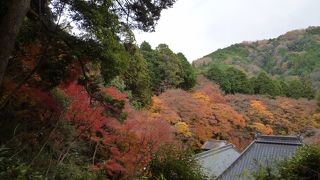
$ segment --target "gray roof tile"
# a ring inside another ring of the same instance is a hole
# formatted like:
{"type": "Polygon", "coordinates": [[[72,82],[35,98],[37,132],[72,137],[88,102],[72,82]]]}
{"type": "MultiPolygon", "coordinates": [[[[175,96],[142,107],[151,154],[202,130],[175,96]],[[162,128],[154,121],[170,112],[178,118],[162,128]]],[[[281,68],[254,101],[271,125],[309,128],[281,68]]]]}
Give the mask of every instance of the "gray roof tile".
{"type": "Polygon", "coordinates": [[[208,177],[216,177],[220,175],[226,168],[230,166],[232,162],[233,162],[239,157],[240,153],[235,150],[233,144],[229,144],[222,147],[216,148],[197,154],[196,154],[195,158],[199,163],[201,165],[202,169],[208,177]]]}
{"type": "Polygon", "coordinates": [[[201,148],[201,149],[208,150],[216,148],[222,147],[228,144],[227,143],[225,140],[215,140],[211,139],[211,140],[206,141],[201,148]]]}
{"type": "Polygon", "coordinates": [[[293,155],[298,147],[302,145],[300,136],[274,136],[258,135],[256,138],[232,164],[217,178],[223,180],[244,179],[248,179],[248,173],[251,173],[257,170],[259,166],[263,166],[270,165],[276,161],[284,159],[289,157],[293,155]]]}

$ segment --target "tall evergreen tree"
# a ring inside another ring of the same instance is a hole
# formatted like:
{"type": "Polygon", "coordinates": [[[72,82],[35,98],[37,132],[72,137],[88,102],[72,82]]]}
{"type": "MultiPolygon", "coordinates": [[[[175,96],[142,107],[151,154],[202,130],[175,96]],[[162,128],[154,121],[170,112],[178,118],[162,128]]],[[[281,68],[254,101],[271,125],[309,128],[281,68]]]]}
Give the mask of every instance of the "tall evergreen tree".
{"type": "Polygon", "coordinates": [[[191,88],[195,85],[196,81],[195,73],[193,68],[184,55],[185,54],[179,53],[178,52],[177,56],[181,66],[180,65],[181,75],[182,79],[183,77],[183,82],[178,86],[181,87],[181,88],[186,90],[191,88]]]}
{"type": "Polygon", "coordinates": [[[147,61],[146,61],[138,48],[136,48],[136,49],[130,60],[129,65],[130,68],[125,72],[124,77],[127,90],[132,92],[132,97],[131,102],[138,108],[143,107],[150,104],[151,100],[152,93],[151,86],[151,81],[150,74],[148,69],[148,65],[147,61]]]}

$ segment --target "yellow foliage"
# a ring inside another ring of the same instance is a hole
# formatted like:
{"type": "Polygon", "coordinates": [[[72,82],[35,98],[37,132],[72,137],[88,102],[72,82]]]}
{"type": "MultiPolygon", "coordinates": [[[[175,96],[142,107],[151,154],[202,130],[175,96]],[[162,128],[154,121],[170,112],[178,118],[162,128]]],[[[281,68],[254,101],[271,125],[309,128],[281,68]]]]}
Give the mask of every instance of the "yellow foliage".
{"type": "Polygon", "coordinates": [[[260,101],[256,100],[251,100],[251,101],[250,105],[252,109],[253,109],[258,113],[267,118],[271,121],[272,121],[274,117],[273,118],[273,114],[269,111],[267,109],[264,104],[260,101]]]}
{"type": "Polygon", "coordinates": [[[151,116],[154,117],[158,117],[160,114],[163,104],[163,103],[160,98],[156,97],[158,96],[153,96],[152,99],[152,106],[150,108],[151,116]]]}
{"type": "Polygon", "coordinates": [[[159,118],[171,123],[175,123],[181,120],[181,119],[176,112],[167,106],[159,97],[155,96],[152,99],[152,105],[149,110],[150,116],[152,118],[159,118]]]}
{"type": "Polygon", "coordinates": [[[193,97],[203,103],[209,104],[210,102],[210,97],[205,94],[200,92],[197,92],[193,94],[193,97]]]}
{"type": "Polygon", "coordinates": [[[256,130],[261,133],[266,134],[268,135],[273,134],[273,130],[272,129],[269,125],[265,125],[261,123],[253,123],[253,125],[248,126],[256,130]]]}
{"type": "Polygon", "coordinates": [[[186,137],[191,137],[192,135],[192,133],[191,133],[188,125],[184,122],[180,122],[182,121],[178,122],[175,124],[175,125],[177,132],[184,135],[186,137]]]}

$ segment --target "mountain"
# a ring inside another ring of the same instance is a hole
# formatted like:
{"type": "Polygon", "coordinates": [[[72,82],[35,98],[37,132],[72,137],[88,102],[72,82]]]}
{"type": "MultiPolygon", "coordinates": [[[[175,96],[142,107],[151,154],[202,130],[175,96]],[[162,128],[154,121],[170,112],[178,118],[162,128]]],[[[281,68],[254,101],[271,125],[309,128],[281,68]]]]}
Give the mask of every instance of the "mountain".
{"type": "Polygon", "coordinates": [[[193,62],[193,66],[197,68],[201,72],[206,71],[212,64],[232,66],[245,72],[247,75],[252,76],[262,71],[264,71],[275,77],[287,79],[294,79],[295,77],[310,76],[314,87],[320,88],[320,27],[310,27],[306,29],[290,31],[285,34],[273,39],[256,41],[254,42],[244,42],[232,45],[226,48],[219,49],[193,62]]]}

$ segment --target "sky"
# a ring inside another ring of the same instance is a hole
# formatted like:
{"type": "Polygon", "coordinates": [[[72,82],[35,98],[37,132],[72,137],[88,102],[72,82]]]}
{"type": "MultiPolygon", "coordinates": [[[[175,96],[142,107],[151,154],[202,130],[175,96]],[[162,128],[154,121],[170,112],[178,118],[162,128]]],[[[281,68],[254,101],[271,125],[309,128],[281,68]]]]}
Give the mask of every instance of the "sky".
{"type": "Polygon", "coordinates": [[[169,45],[170,49],[176,52],[182,52],[188,59],[191,62],[208,54],[220,48],[226,47],[236,43],[274,38],[289,31],[297,29],[303,29],[312,26],[320,26],[320,0],[178,0],[172,8],[162,11],[160,19],[156,28],[155,32],[149,33],[138,31],[134,31],[137,43],[140,44],[144,41],[149,42],[154,49],[160,42],[169,45]]]}

